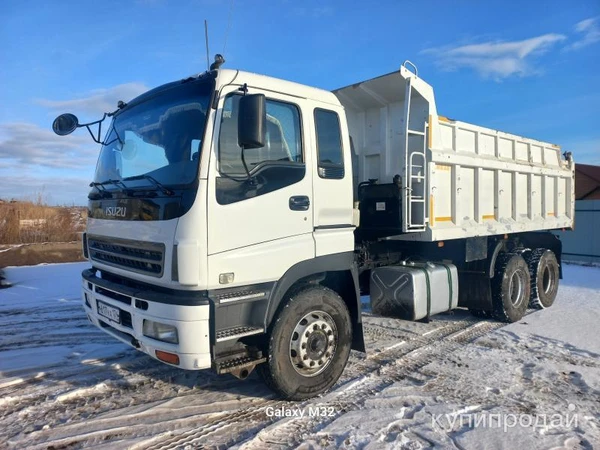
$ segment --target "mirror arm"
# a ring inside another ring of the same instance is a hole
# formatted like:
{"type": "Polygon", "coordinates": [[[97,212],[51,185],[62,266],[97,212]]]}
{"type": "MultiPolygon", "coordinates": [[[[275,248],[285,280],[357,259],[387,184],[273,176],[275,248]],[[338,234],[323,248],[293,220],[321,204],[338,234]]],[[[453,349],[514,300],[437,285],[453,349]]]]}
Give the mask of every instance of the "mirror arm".
{"type": "MultiPolygon", "coordinates": [[[[79,125],[81,126],[85,126],[89,133],[92,138],[96,143],[101,144],[100,140],[95,136],[94,135],[91,130],[89,124],[87,125],[79,125]]],[[[100,129],[98,132],[98,135],[100,135],[100,129]]],[[[99,126],[99,130],[101,127],[102,126],[99,126]]]]}
{"type": "Polygon", "coordinates": [[[103,117],[96,121],[90,122],[86,124],[79,124],[78,127],[86,127],[90,135],[94,142],[104,145],[108,145],[118,140],[121,144],[123,142],[117,132],[117,137],[109,142],[103,142],[100,140],[101,136],[102,124],[104,120],[108,117],[112,117],[118,110],[111,113],[104,113],[103,117]],[[95,136],[90,127],[90,126],[98,124],[98,130],[95,136]]]}
{"type": "Polygon", "coordinates": [[[247,180],[250,184],[254,186],[256,184],[255,181],[254,177],[251,175],[244,157],[245,152],[245,148],[243,147],[242,146],[241,153],[241,159],[245,170],[247,175],[247,180]]]}

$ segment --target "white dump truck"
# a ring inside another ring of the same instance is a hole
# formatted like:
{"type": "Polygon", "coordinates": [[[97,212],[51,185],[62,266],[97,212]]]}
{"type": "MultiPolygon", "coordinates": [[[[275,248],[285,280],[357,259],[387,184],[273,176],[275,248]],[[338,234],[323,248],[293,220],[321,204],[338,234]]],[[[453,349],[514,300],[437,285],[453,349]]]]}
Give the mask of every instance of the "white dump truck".
{"type": "Polygon", "coordinates": [[[261,75],[222,68],[218,59],[209,71],[153,89],[91,123],[81,124],[73,114],[63,114],[54,121],[53,130],[62,136],[85,126],[101,149],[89,196],[89,216],[82,248],[92,267],[82,273],[83,304],[90,321],[105,332],[161,361],[183,369],[210,369],[244,378],[256,367],[267,383],[286,399],[304,399],[328,390],[342,373],[351,349],[365,351],[361,321],[361,295],[370,295],[373,312],[413,320],[429,320],[429,316],[463,306],[477,315],[509,322],[520,320],[528,307],[550,307],[556,297],[561,270],[561,242],[546,230],[571,229],[574,215],[574,161],[555,145],[439,116],[432,88],[404,63],[399,71],[330,92],[261,75]],[[109,116],[112,121],[102,140],[101,124],[109,116]]]}

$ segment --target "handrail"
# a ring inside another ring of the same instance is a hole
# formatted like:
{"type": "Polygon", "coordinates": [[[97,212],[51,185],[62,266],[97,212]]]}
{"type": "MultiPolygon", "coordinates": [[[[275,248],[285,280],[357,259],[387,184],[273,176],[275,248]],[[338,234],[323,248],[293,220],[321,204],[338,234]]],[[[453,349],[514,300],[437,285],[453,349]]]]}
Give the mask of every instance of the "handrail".
{"type": "Polygon", "coordinates": [[[403,67],[408,70],[407,64],[408,64],[414,68],[414,71],[412,71],[417,78],[418,76],[418,70],[415,64],[408,60],[406,60],[402,63],[402,67],[403,67]]]}

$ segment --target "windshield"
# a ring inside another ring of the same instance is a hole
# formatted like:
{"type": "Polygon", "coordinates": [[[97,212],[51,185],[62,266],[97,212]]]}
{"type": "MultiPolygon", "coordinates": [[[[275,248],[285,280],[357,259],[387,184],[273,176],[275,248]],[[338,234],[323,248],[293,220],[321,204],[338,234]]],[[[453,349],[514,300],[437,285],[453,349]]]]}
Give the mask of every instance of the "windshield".
{"type": "Polygon", "coordinates": [[[150,177],[162,185],[176,185],[189,184],[197,178],[202,140],[206,121],[206,116],[213,86],[210,82],[191,82],[167,90],[119,114],[115,117],[100,153],[94,178],[94,183],[102,183],[111,180],[125,180],[136,177],[135,184],[157,186],[150,181],[150,177]]]}

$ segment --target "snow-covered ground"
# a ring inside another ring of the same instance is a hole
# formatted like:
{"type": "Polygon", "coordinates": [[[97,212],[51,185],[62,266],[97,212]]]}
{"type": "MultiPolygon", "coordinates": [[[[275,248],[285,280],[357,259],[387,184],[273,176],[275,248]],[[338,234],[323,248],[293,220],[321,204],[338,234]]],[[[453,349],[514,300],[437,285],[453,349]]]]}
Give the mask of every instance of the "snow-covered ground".
{"type": "Polygon", "coordinates": [[[300,403],[278,401],[254,374],[244,382],[229,376],[218,377],[209,371],[186,372],[163,365],[107,336],[88,323],[80,304],[80,273],[88,263],[75,263],[5,269],[5,275],[14,286],[0,291],[0,448],[118,448],[155,449],[204,447],[271,448],[460,448],[600,448],[600,268],[566,265],[557,303],[552,308],[527,315],[523,320],[509,326],[473,318],[465,310],[437,316],[428,324],[364,315],[368,355],[353,353],[340,381],[323,397],[300,403]]]}

